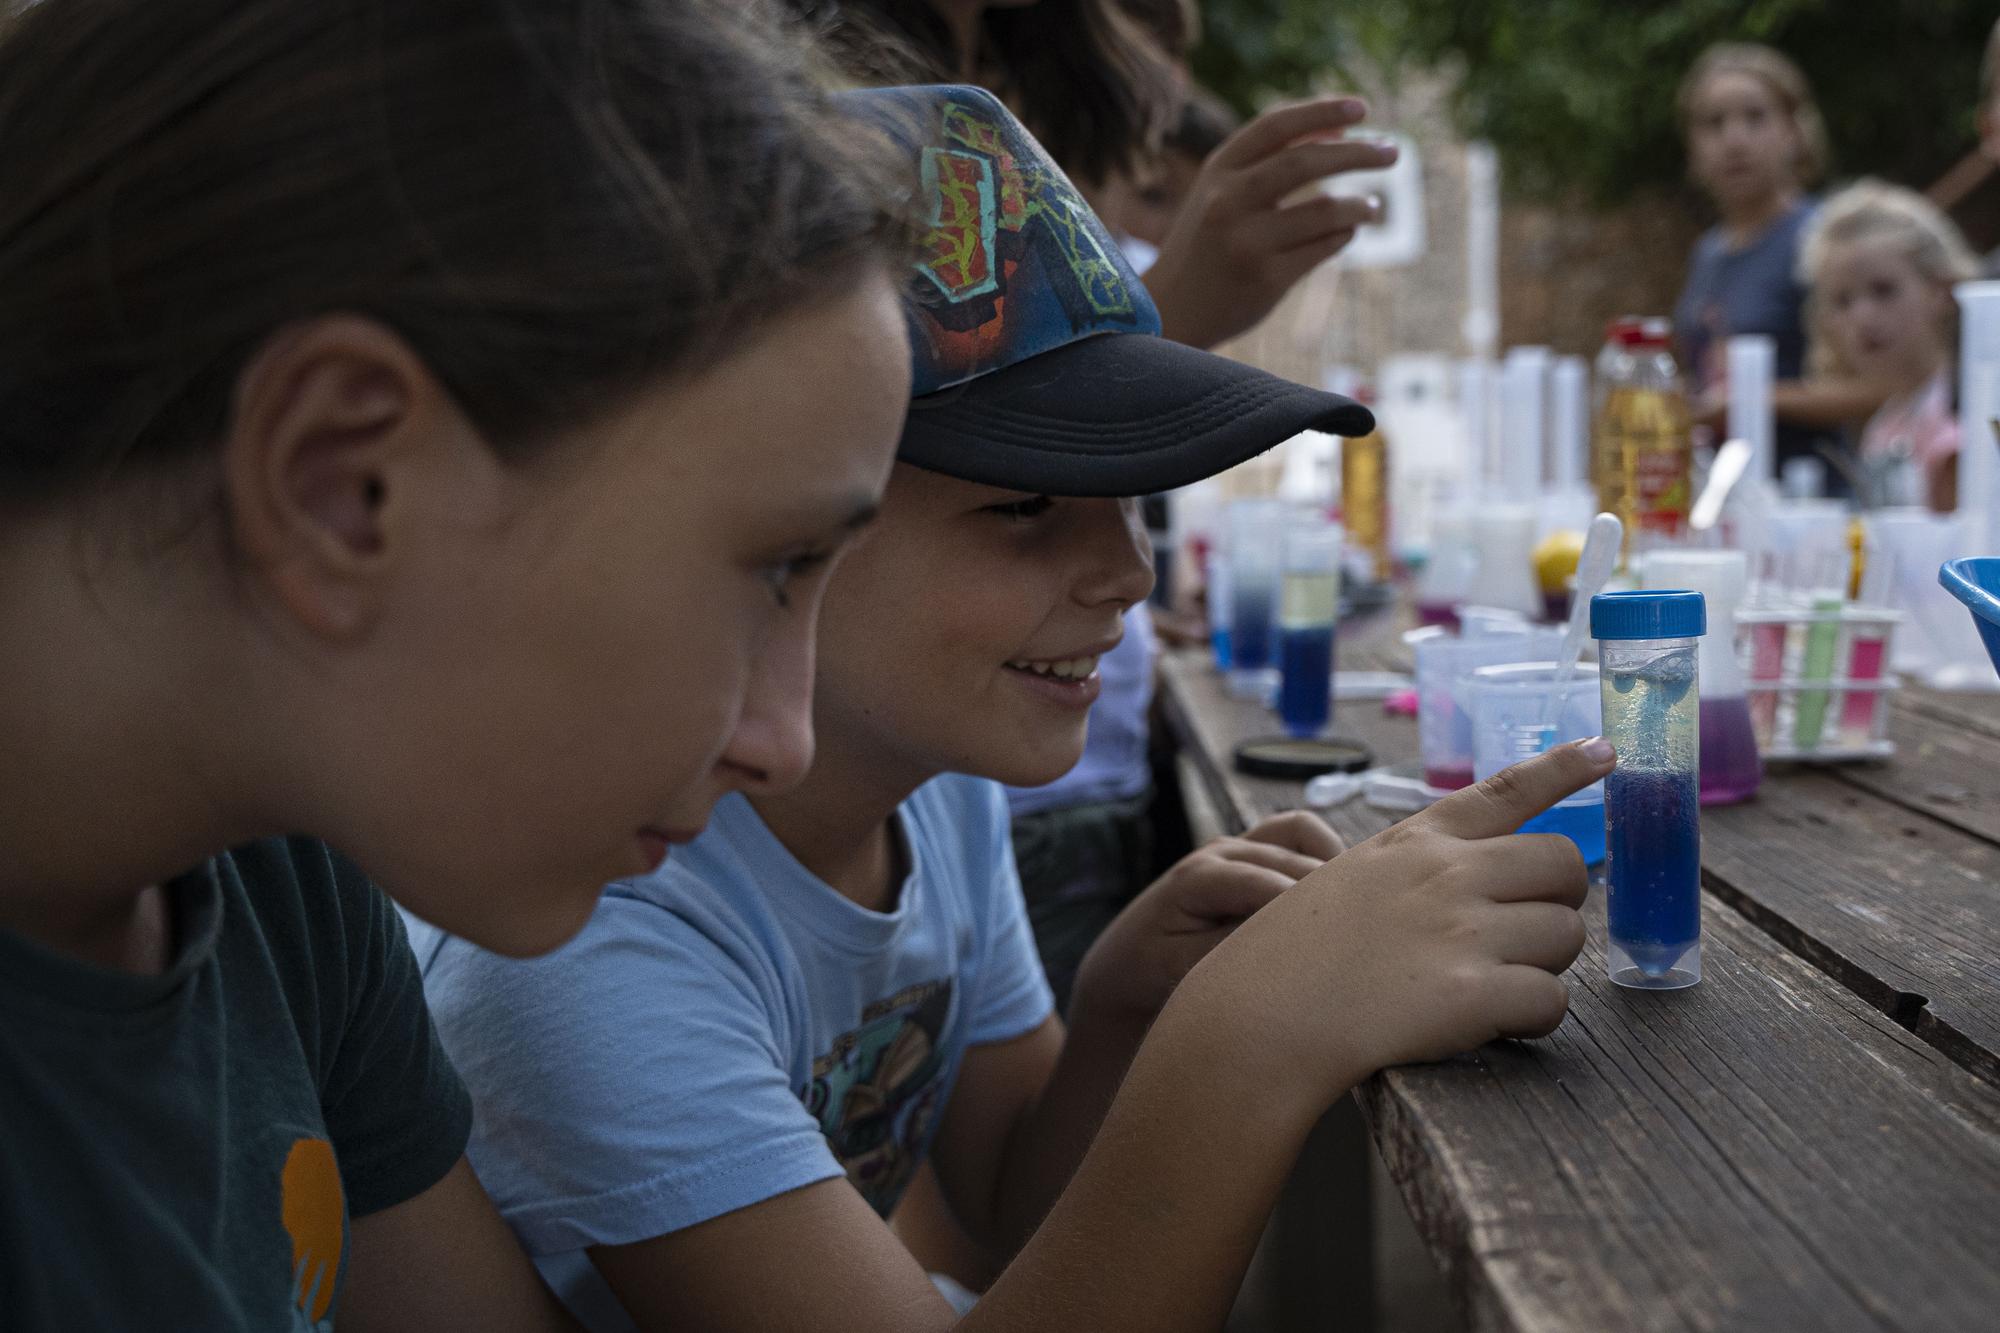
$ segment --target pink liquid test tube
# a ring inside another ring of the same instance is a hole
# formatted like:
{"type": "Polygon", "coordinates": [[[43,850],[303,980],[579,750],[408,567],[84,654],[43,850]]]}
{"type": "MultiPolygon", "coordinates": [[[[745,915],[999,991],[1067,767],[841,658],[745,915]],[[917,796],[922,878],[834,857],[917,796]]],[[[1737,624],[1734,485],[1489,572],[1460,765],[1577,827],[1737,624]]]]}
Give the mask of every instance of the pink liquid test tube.
{"type": "MultiPolygon", "coordinates": [[[[1751,649],[1750,680],[1758,682],[1782,680],[1784,649],[1789,626],[1787,622],[1780,622],[1757,623],[1750,626],[1751,649]]],[[[1774,730],[1779,691],[1774,690],[1755,691],[1751,701],[1753,731],[1761,744],[1768,744],[1774,730]]]]}
{"type": "MultiPolygon", "coordinates": [[[[1883,630],[1873,627],[1857,627],[1853,632],[1847,675],[1852,681],[1874,681],[1883,678],[1888,637],[1883,630]]],[[[1851,743],[1860,743],[1872,738],[1881,692],[1877,690],[1853,690],[1846,694],[1841,719],[1842,730],[1847,733],[1851,743]]]]}

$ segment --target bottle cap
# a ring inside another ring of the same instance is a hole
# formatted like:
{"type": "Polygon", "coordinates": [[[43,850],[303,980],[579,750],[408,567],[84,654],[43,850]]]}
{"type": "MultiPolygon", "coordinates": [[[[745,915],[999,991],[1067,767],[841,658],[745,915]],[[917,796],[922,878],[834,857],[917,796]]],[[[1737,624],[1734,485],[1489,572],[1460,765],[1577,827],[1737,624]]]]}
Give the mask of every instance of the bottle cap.
{"type": "Polygon", "coordinates": [[[1695,638],[1706,633],[1705,599],[1700,593],[1686,590],[1642,591],[1600,593],[1592,598],[1590,606],[1591,636],[1601,641],[1695,638]]]}

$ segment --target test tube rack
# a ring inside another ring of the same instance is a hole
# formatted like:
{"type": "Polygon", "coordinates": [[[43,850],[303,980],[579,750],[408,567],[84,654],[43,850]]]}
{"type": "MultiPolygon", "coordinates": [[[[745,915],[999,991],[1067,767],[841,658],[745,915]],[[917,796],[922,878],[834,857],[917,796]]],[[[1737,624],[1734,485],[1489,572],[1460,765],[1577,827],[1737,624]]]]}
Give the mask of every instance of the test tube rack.
{"type": "Polygon", "coordinates": [[[1819,763],[1885,759],[1896,753],[1895,743],[1886,737],[1890,700],[1902,681],[1888,670],[1894,632],[1903,617],[1898,611],[1849,604],[1833,608],[1742,609],[1736,614],[1736,648],[1745,678],[1746,698],[1760,755],[1764,760],[1819,763]]]}

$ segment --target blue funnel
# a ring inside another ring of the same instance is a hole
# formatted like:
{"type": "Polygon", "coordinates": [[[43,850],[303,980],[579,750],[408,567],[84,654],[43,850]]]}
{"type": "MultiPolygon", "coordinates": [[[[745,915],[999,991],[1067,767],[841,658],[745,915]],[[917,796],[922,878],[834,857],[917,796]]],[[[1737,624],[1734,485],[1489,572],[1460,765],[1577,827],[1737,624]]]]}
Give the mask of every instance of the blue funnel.
{"type": "Polygon", "coordinates": [[[1939,570],[1939,580],[1943,587],[1969,608],[1996,671],[2000,671],[2000,557],[1959,558],[1945,563],[1939,570]]]}

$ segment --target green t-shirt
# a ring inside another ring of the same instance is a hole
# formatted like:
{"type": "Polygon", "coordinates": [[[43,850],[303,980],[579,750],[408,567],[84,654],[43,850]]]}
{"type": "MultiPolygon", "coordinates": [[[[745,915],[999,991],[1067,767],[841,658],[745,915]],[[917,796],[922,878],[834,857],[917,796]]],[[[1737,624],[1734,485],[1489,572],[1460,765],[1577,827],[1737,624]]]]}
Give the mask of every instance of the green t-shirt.
{"type": "Polygon", "coordinates": [[[12,1332],[95,1329],[275,1330],[331,1328],[348,1252],[350,1219],[412,1198],[443,1177],[465,1150],[471,1103],[435,1037],[415,964],[394,907],[350,864],[312,840],[291,838],[245,845],[166,885],[173,927],[173,960],[162,975],[142,977],[82,964],[0,929],[0,1327],[12,1332]]]}

